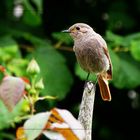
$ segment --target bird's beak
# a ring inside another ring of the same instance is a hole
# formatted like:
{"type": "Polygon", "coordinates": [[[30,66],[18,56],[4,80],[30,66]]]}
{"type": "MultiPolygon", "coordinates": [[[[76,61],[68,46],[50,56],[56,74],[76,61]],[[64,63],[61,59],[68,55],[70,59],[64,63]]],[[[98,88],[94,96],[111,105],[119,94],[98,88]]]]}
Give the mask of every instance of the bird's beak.
{"type": "Polygon", "coordinates": [[[70,33],[70,31],[68,30],[64,30],[61,32],[66,33],[70,33]]]}

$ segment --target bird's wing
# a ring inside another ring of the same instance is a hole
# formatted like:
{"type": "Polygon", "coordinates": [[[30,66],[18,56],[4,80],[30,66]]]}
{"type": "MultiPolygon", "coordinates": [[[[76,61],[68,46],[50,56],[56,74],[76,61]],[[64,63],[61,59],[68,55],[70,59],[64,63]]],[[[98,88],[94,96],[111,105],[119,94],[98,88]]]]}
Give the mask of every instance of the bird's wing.
{"type": "Polygon", "coordinates": [[[113,67],[112,69],[112,64],[108,50],[106,47],[103,47],[105,54],[109,60],[109,70],[107,72],[108,76],[107,74],[107,79],[110,80],[111,80],[113,76],[112,75],[112,71],[113,67]]]}
{"type": "Polygon", "coordinates": [[[97,39],[96,37],[97,41],[103,49],[103,50],[109,61],[109,70],[107,72],[107,79],[110,80],[112,79],[113,75],[112,73],[113,69],[112,64],[108,50],[107,45],[104,39],[98,34],[97,33],[97,37],[96,35],[97,39]]]}

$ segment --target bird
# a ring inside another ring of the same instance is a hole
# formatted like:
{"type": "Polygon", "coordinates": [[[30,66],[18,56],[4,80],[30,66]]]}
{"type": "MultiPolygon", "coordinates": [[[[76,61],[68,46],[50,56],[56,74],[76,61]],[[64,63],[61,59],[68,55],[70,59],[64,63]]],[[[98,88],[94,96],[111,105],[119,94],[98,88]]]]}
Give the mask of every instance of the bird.
{"type": "Polygon", "coordinates": [[[99,87],[102,99],[105,101],[111,101],[111,95],[109,86],[108,81],[113,79],[112,73],[113,69],[111,60],[107,46],[107,44],[106,42],[101,35],[95,32],[92,27],[85,23],[76,23],[66,30],[61,31],[67,34],[68,32],[74,41],[73,51],[74,51],[78,62],[82,69],[88,73],[88,75],[92,73],[96,74],[99,87]]]}

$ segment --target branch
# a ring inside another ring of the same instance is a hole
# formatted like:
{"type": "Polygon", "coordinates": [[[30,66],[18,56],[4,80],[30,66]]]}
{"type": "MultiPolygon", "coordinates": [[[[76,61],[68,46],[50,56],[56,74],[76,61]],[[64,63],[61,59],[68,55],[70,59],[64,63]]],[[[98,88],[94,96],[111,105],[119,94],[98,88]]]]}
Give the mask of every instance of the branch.
{"type": "Polygon", "coordinates": [[[80,110],[79,114],[78,119],[81,123],[83,126],[85,130],[86,136],[85,140],[92,140],[92,124],[93,110],[94,106],[95,94],[95,85],[91,82],[90,81],[86,83],[86,86],[84,90],[81,104],[80,109],[80,110]]]}

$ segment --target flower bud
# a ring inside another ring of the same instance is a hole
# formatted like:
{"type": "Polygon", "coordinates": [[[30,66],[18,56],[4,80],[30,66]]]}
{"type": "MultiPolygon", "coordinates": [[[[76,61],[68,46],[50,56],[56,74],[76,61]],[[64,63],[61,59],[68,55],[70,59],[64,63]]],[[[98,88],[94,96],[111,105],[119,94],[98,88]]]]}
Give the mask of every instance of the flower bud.
{"type": "Polygon", "coordinates": [[[44,86],[43,79],[41,79],[35,84],[35,88],[39,90],[45,89],[44,88],[44,86]]]}
{"type": "Polygon", "coordinates": [[[40,68],[35,59],[32,59],[29,64],[27,68],[27,73],[30,74],[34,75],[40,73],[40,68]]]}
{"type": "Polygon", "coordinates": [[[31,85],[26,83],[25,85],[25,89],[28,91],[31,89],[31,85]]]}
{"type": "Polygon", "coordinates": [[[30,91],[30,94],[35,95],[37,92],[33,87],[30,91]]]}

